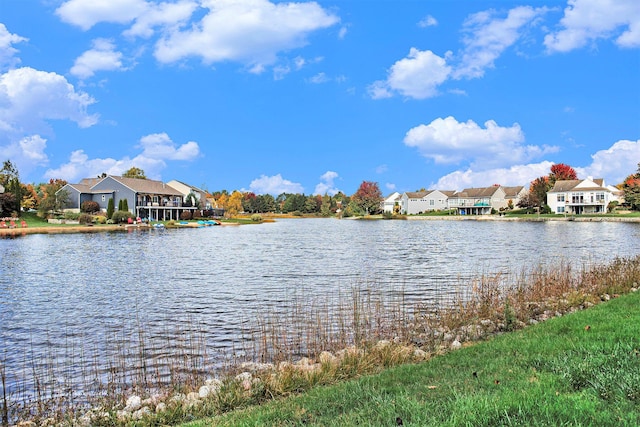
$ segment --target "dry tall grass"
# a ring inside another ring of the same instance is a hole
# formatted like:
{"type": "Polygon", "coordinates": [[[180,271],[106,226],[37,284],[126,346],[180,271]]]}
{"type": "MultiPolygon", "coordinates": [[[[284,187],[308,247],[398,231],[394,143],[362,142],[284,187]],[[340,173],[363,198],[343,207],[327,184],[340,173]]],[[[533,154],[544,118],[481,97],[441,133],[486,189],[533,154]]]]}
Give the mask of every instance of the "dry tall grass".
{"type": "MultiPolygon", "coordinates": [[[[203,328],[192,320],[159,336],[150,336],[143,322],[138,322],[134,330],[111,331],[107,334],[104,349],[88,348],[79,340],[69,339],[69,345],[60,353],[51,352],[44,357],[25,354],[21,362],[8,363],[5,355],[0,354],[0,414],[3,426],[27,420],[40,425],[71,424],[89,408],[101,407],[110,425],[127,422],[114,416],[116,410],[125,407],[127,397],[135,394],[161,400],[176,394],[197,391],[207,378],[230,378],[247,367],[242,362],[270,363],[274,368],[244,388],[231,380],[218,395],[215,406],[205,406],[207,413],[232,409],[248,401],[255,402],[304,390],[316,384],[325,384],[401,363],[423,358],[453,348],[461,342],[477,340],[493,333],[515,329],[534,322],[586,307],[637,288],[640,281],[640,257],[618,258],[606,264],[576,267],[564,261],[548,266],[537,266],[512,273],[484,274],[460,288],[465,290],[452,300],[423,303],[407,302],[402,290],[386,291],[378,286],[355,286],[345,294],[310,301],[298,295],[287,312],[267,312],[246,324],[245,338],[235,354],[226,356],[224,365],[212,358],[203,328]]],[[[172,413],[178,418],[185,415],[183,408],[172,413]]]]}

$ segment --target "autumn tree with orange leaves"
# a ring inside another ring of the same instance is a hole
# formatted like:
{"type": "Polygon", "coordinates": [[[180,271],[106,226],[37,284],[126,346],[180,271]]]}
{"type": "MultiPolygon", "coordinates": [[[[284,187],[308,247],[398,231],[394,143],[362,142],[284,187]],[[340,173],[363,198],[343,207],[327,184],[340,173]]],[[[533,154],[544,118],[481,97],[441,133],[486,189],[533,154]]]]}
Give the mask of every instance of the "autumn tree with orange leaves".
{"type": "Polygon", "coordinates": [[[640,163],[638,163],[638,169],[636,173],[628,176],[622,184],[622,188],[624,195],[625,203],[630,205],[632,210],[640,210],[640,163]]]}

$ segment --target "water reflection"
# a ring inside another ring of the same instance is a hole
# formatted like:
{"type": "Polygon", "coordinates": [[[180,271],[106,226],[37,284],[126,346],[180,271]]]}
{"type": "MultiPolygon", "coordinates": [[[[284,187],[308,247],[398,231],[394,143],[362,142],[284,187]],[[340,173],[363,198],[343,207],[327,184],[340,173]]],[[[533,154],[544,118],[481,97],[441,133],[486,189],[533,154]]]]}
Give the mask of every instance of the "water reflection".
{"type": "Polygon", "coordinates": [[[85,360],[98,364],[110,357],[102,352],[113,342],[124,342],[135,348],[139,338],[131,335],[141,323],[158,353],[180,347],[191,324],[206,332],[202,340],[222,354],[250,338],[243,329],[249,321],[264,313],[286,312],[291,304],[337,299],[349,293],[352,286],[362,284],[393,294],[402,291],[408,302],[440,301],[461,293],[460,284],[482,273],[516,271],[522,266],[548,263],[563,258],[580,263],[601,262],[615,257],[640,254],[640,224],[620,223],[539,223],[447,221],[360,221],[320,219],[316,220],[286,220],[254,226],[118,233],[31,235],[17,239],[0,239],[0,358],[9,370],[29,358],[57,359],[59,367],[75,366],[78,347],[91,354],[85,360]]]}

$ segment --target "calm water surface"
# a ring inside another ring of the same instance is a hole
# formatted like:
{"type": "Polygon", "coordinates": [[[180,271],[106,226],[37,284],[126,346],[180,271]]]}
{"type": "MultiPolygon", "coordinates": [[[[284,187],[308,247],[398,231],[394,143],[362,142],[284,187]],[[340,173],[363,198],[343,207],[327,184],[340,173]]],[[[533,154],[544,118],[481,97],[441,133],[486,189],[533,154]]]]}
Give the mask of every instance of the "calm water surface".
{"type": "Polygon", "coordinates": [[[182,230],[158,230],[115,233],[31,235],[13,239],[0,239],[0,357],[9,371],[26,359],[51,354],[77,340],[98,351],[110,336],[142,322],[151,333],[170,334],[173,326],[187,321],[199,325],[205,330],[207,344],[220,350],[231,349],[240,340],[243,324],[267,312],[286,311],[288,303],[294,300],[336,298],[356,285],[374,285],[394,292],[401,289],[411,301],[431,301],[457,293],[465,278],[565,259],[575,260],[577,264],[602,262],[616,257],[640,254],[640,223],[577,222],[375,221],[359,221],[323,219],[285,220],[254,226],[229,226],[182,230]]]}

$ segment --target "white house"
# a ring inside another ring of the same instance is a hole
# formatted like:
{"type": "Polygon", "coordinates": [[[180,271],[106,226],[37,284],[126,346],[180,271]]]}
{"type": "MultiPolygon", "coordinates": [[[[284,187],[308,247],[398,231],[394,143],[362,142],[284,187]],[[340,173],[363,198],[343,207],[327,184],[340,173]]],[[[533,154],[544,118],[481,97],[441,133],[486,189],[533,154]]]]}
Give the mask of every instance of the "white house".
{"type": "Polygon", "coordinates": [[[190,194],[194,194],[199,202],[199,208],[204,209],[211,209],[211,205],[207,198],[207,192],[199,188],[189,185],[177,180],[172,180],[166,184],[183,194],[183,203],[187,202],[187,199],[190,194]]]}
{"type": "Polygon", "coordinates": [[[562,180],[556,181],[555,185],[547,194],[547,204],[553,213],[564,214],[606,213],[608,205],[611,201],[618,201],[618,192],[614,190],[610,187],[606,186],[603,179],[594,179],[590,177],[582,180],[562,180]]]}
{"type": "Polygon", "coordinates": [[[400,203],[401,195],[400,193],[396,192],[394,192],[385,198],[382,203],[382,210],[383,212],[394,213],[394,209],[396,205],[400,203]]]}
{"type": "Polygon", "coordinates": [[[408,215],[418,214],[430,211],[441,210],[445,210],[448,206],[447,202],[449,194],[453,194],[453,191],[427,190],[429,191],[411,192],[406,192],[402,194],[400,204],[401,213],[408,215]]]}

